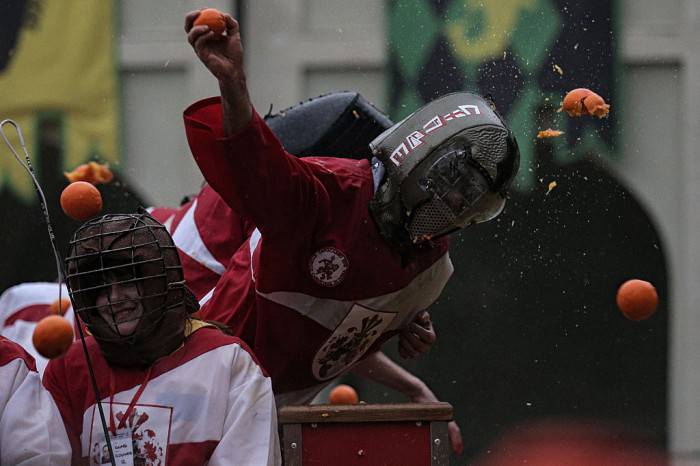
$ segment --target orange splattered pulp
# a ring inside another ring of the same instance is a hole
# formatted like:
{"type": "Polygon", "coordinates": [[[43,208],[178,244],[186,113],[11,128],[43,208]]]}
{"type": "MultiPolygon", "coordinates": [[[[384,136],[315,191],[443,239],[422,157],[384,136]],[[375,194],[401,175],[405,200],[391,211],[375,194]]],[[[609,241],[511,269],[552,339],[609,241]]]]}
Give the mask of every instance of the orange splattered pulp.
{"type": "Polygon", "coordinates": [[[537,137],[538,139],[547,138],[551,138],[559,136],[563,134],[564,134],[564,132],[559,130],[551,129],[545,129],[547,130],[542,130],[538,132],[537,137]]]}
{"type": "Polygon", "coordinates": [[[84,181],[88,182],[92,184],[109,183],[113,178],[113,174],[106,164],[100,164],[96,162],[91,162],[80,165],[70,172],[64,172],[65,177],[67,178],[69,182],[84,181]]]}
{"type": "Polygon", "coordinates": [[[585,88],[577,88],[567,93],[563,100],[559,111],[563,111],[572,117],[579,117],[584,115],[591,116],[595,116],[602,118],[609,114],[610,105],[606,104],[602,97],[589,89],[585,88]]]}

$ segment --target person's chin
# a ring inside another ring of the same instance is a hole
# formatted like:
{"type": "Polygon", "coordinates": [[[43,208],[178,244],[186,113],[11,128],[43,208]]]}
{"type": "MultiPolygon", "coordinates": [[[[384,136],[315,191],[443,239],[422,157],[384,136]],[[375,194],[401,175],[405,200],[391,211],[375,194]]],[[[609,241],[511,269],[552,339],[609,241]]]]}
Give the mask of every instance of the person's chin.
{"type": "Polygon", "coordinates": [[[123,337],[132,335],[135,331],[138,325],[138,320],[133,320],[135,321],[130,321],[121,323],[117,325],[118,334],[123,337]]]}

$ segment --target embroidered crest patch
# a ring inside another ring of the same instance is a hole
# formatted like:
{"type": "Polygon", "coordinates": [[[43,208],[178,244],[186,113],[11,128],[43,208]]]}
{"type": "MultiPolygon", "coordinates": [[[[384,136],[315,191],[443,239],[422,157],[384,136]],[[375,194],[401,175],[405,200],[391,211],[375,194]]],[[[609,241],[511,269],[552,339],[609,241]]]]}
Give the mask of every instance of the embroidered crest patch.
{"type": "Polygon", "coordinates": [[[333,247],[326,247],[316,252],[311,258],[309,262],[310,273],[314,280],[320,285],[326,287],[332,287],[336,286],[343,281],[349,267],[349,262],[345,254],[341,251],[333,247]]]}
{"type": "Polygon", "coordinates": [[[355,304],[331,335],[323,344],[315,356],[313,362],[312,369],[315,377],[320,380],[327,380],[338,375],[359,359],[384,332],[398,313],[377,311],[355,304]]]}

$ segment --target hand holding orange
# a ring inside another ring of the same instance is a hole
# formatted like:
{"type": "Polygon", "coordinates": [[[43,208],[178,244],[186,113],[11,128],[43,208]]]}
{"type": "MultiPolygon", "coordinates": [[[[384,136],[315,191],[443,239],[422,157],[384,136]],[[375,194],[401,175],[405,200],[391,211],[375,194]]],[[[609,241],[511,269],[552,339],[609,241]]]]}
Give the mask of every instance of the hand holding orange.
{"type": "Polygon", "coordinates": [[[217,35],[222,35],[226,29],[226,20],[224,15],[219,10],[212,8],[206,8],[208,9],[201,10],[194,22],[194,26],[206,25],[212,31],[217,35]]]}

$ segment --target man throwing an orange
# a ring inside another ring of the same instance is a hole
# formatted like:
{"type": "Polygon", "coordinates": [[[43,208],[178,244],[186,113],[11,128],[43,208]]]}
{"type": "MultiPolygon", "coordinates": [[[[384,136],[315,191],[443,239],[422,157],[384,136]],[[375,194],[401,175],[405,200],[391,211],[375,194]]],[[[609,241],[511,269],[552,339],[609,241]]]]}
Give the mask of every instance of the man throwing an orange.
{"type": "Polygon", "coordinates": [[[465,92],[446,95],[430,103],[387,130],[370,144],[375,159],[370,161],[320,157],[298,158],[287,153],[253,107],[248,94],[238,22],[225,14],[226,30],[222,36],[204,25],[194,25],[199,11],[186,16],[185,30],[196,54],[218,81],[222,97],[204,99],[185,110],[186,132],[192,153],[207,182],[231,208],[253,222],[257,229],[235,254],[214,293],[200,312],[204,318],[224,322],[249,342],[271,376],[278,405],[307,402],[332,379],[376,354],[384,342],[401,332],[438,298],[453,270],[448,251],[448,234],[461,228],[495,218],[503,209],[508,189],[517,170],[520,157],[514,137],[489,103],[478,95],[465,92]]]}

